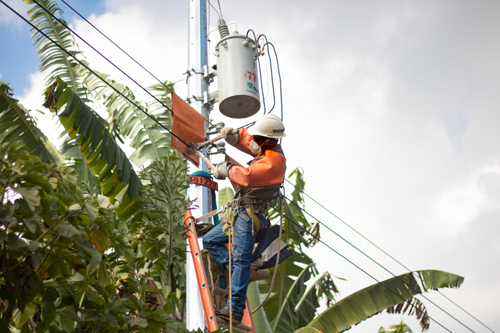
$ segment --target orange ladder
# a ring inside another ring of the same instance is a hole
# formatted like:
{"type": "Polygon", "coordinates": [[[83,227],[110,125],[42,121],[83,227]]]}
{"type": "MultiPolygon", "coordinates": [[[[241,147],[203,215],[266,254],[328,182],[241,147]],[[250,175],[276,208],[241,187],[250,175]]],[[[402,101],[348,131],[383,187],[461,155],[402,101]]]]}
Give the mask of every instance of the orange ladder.
{"type": "MultiPolygon", "coordinates": [[[[213,301],[211,295],[210,290],[198,241],[195,225],[195,219],[192,215],[189,209],[184,216],[185,225],[188,229],[187,233],[188,241],[197,279],[198,286],[202,302],[206,324],[209,331],[214,333],[218,328],[218,322],[229,326],[229,323],[223,319],[216,317],[213,301]]],[[[246,306],[241,324],[233,324],[233,327],[241,329],[249,333],[257,333],[255,328],[248,301],[246,299],[246,306]]],[[[220,292],[228,295],[228,291],[221,288],[215,288],[215,292],[220,292]]]]}

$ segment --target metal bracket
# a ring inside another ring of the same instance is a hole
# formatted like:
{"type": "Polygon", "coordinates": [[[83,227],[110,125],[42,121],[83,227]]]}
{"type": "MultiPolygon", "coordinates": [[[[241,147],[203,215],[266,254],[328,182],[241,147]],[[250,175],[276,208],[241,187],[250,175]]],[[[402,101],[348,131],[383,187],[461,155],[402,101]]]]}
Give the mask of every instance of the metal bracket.
{"type": "Polygon", "coordinates": [[[192,68],[187,70],[184,74],[187,74],[186,81],[193,75],[198,74],[202,74],[204,79],[206,80],[208,84],[209,84],[214,81],[213,77],[217,76],[217,72],[215,69],[213,72],[209,72],[209,69],[207,65],[204,65],[202,69],[196,69],[192,68]]]}
{"type": "Polygon", "coordinates": [[[207,154],[210,155],[223,154],[226,152],[225,143],[226,142],[221,141],[216,143],[215,143],[207,148],[207,154]]]}
{"type": "Polygon", "coordinates": [[[225,123],[223,122],[217,122],[219,123],[211,124],[206,130],[206,135],[213,135],[219,133],[224,126],[225,128],[225,123]]]}

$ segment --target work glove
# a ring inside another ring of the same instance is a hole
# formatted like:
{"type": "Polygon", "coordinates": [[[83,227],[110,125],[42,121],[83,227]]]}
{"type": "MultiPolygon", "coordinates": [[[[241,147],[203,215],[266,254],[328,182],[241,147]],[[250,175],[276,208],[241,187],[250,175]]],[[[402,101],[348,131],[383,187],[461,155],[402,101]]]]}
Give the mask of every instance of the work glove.
{"type": "Polygon", "coordinates": [[[228,177],[227,162],[226,162],[216,165],[216,169],[213,172],[213,174],[216,179],[223,180],[227,177],[228,177]]]}
{"type": "Polygon", "coordinates": [[[235,145],[238,141],[239,140],[238,129],[234,129],[231,127],[225,127],[221,129],[221,137],[228,143],[232,145],[235,145]]]}

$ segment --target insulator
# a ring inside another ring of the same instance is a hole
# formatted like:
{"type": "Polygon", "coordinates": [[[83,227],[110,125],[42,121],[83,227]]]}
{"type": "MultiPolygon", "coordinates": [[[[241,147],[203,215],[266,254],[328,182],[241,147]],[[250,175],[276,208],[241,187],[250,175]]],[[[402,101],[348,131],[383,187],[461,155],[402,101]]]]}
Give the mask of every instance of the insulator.
{"type": "Polygon", "coordinates": [[[218,22],[218,29],[220,34],[220,38],[222,39],[230,35],[229,31],[228,26],[227,26],[225,21],[223,19],[219,19],[218,22]]]}

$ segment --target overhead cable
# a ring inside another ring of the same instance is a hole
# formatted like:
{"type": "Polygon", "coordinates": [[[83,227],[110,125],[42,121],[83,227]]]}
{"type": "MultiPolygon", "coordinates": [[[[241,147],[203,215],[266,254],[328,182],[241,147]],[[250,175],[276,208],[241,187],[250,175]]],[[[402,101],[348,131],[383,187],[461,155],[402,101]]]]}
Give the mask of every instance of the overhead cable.
{"type": "MultiPolygon", "coordinates": [[[[357,247],[339,234],[322,222],[308,212],[290,199],[285,197],[287,200],[299,209],[315,220],[345,242],[362,254],[370,260],[381,268],[406,285],[416,291],[415,289],[402,280],[396,275],[374,259],[357,247]]],[[[473,333],[474,331],[464,324],[459,320],[432,301],[425,296],[426,295],[421,294],[421,296],[442,311],[473,333]]]]}
{"type": "MultiPolygon", "coordinates": [[[[345,225],[367,241],[398,264],[409,272],[413,272],[409,268],[404,265],[369,239],[354,228],[335,214],[325,207],[320,203],[316,200],[310,196],[303,190],[297,188],[297,186],[287,179],[284,179],[293,186],[299,191],[305,195],[314,202],[345,225]]],[[[452,300],[444,295],[441,291],[437,290],[437,292],[447,299],[478,322],[492,332],[495,333],[494,331],[474,316],[460,306],[452,300]]],[[[326,225],[324,226],[329,229],[326,225]]]]}
{"type": "Polygon", "coordinates": [[[188,146],[188,144],[174,133],[162,124],[156,119],[131,100],[96,73],[81,61],[77,59],[74,55],[56,42],[44,33],[38,28],[28,20],[8,5],[2,0],[0,0],[5,6],[27,23],[34,29],[37,31],[47,39],[58,47],[93,74],[119,94],[131,104],[141,111],[147,116],[157,123],[159,126],[163,128],[182,142],[188,146]]]}
{"type": "MultiPolygon", "coordinates": [[[[388,286],[373,276],[356,264],[324,242],[317,236],[312,233],[296,222],[291,218],[285,214],[283,215],[290,221],[300,228],[305,232],[314,238],[319,242],[320,242],[335,253],[368,276],[387,289],[387,290],[403,300],[403,301],[407,301],[407,300],[388,286]]],[[[447,328],[436,320],[429,316],[427,316],[440,326],[449,332],[453,332],[447,328]]],[[[411,307],[414,308],[414,304],[410,304],[411,307]]]]}
{"type": "MultiPolygon", "coordinates": [[[[81,40],[93,50],[97,53],[107,61],[114,67],[117,69],[129,79],[148,94],[159,103],[167,109],[173,113],[173,110],[161,101],[155,96],[136,81],[116,65],[100,52],[91,45],[67,25],[53,14],[49,11],[36,0],[31,0],[35,3],[41,8],[48,14],[56,20],[67,29],[81,40]]],[[[171,92],[173,91],[169,88],[166,88],[171,92]]]]}
{"type": "Polygon", "coordinates": [[[62,2],[72,10],[81,18],[91,26],[110,42],[115,46],[133,61],[144,70],[161,84],[168,90],[171,92],[173,92],[171,88],[159,79],[142,65],[131,56],[119,46],[109,38],[96,27],[76,10],[63,0],[61,0],[62,2]]]}

